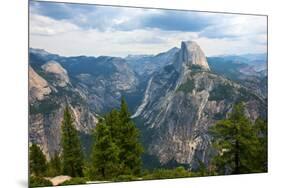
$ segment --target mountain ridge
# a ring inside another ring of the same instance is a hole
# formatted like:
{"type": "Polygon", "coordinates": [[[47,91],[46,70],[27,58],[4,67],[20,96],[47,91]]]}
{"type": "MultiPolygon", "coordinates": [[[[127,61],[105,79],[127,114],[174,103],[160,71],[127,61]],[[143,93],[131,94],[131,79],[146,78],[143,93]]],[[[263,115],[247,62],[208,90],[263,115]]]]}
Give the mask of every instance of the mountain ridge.
{"type": "Polygon", "coordinates": [[[154,55],[121,58],[108,56],[100,56],[96,57],[86,56],[65,57],[39,50],[30,50],[30,72],[32,70],[44,80],[42,87],[37,88],[42,92],[43,100],[32,96],[33,91],[29,88],[31,142],[37,143],[43,148],[45,153],[52,155],[55,151],[59,150],[60,128],[61,113],[66,101],[70,104],[73,115],[78,119],[75,123],[78,130],[82,133],[88,135],[90,130],[94,128],[98,117],[119,106],[120,97],[125,96],[134,119],[141,130],[145,134],[143,140],[147,148],[148,154],[156,156],[162,164],[168,163],[174,160],[179,163],[188,164],[195,168],[198,164],[197,158],[208,164],[211,153],[208,149],[210,145],[210,137],[207,132],[208,128],[220,119],[225,118],[232,108],[233,104],[239,100],[246,101],[246,110],[249,117],[253,120],[260,116],[266,117],[266,102],[262,94],[267,89],[262,87],[265,77],[256,73],[254,69],[251,76],[238,71],[242,68],[248,68],[249,65],[232,64],[228,67],[228,61],[223,61],[220,65],[213,61],[209,62],[199,45],[194,42],[182,41],[180,49],[175,47],[165,52],[154,55]],[[47,71],[46,66],[50,62],[57,62],[56,66],[59,70],[59,76],[53,71],[47,71]],[[248,88],[243,82],[248,78],[262,80],[248,88]],[[238,68],[233,77],[229,76],[233,68],[238,68]],[[241,73],[242,77],[239,81],[232,78],[241,73]],[[229,71],[229,75],[219,69],[224,67],[229,71]],[[48,139],[54,140],[48,144],[48,139]],[[49,87],[51,91],[44,89],[49,87]],[[65,82],[60,84],[62,80],[65,82]],[[64,79],[61,79],[62,74],[64,79]]]}

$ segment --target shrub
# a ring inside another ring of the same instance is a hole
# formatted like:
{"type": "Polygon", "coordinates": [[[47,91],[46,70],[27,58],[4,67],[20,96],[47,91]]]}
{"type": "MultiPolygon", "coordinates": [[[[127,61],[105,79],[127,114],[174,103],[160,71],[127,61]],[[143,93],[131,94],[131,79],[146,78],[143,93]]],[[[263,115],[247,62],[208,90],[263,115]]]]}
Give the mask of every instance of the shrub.
{"type": "Polygon", "coordinates": [[[120,175],[113,180],[115,181],[130,181],[137,180],[137,178],[135,176],[131,175],[120,175]]]}
{"type": "Polygon", "coordinates": [[[153,171],[153,172],[144,176],[143,175],[143,179],[147,180],[156,179],[168,179],[175,178],[190,177],[195,176],[190,172],[186,171],[184,167],[178,167],[174,169],[157,169],[153,171]]]}
{"type": "Polygon", "coordinates": [[[190,79],[189,79],[183,84],[181,84],[177,90],[178,91],[183,91],[185,93],[189,93],[190,92],[195,88],[194,81],[190,79]]]}
{"type": "Polygon", "coordinates": [[[29,182],[29,187],[39,187],[52,186],[52,185],[51,181],[48,180],[41,177],[31,176],[29,182]]]}
{"type": "Polygon", "coordinates": [[[86,184],[87,180],[88,179],[80,177],[77,177],[73,178],[62,183],[59,185],[73,185],[82,184],[86,184]]]}
{"type": "Polygon", "coordinates": [[[30,114],[46,113],[50,113],[58,108],[59,108],[59,104],[55,103],[57,102],[53,100],[44,100],[39,103],[34,105],[30,105],[30,114]]]}
{"type": "Polygon", "coordinates": [[[217,86],[210,92],[209,100],[219,101],[222,100],[229,100],[233,99],[234,96],[233,95],[234,91],[232,86],[228,84],[221,84],[217,86]]]}

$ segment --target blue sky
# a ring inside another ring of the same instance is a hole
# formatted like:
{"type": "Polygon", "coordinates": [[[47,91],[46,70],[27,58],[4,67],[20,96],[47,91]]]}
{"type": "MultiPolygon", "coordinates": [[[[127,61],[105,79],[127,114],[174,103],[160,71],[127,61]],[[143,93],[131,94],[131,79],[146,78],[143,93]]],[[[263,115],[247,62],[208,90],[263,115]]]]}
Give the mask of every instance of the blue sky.
{"type": "Polygon", "coordinates": [[[196,41],[201,47],[207,56],[226,54],[266,53],[267,38],[266,31],[266,16],[241,15],[185,11],[131,8],[62,3],[42,2],[31,1],[30,6],[30,46],[34,48],[41,48],[53,53],[68,56],[82,55],[97,56],[102,55],[119,56],[123,57],[129,54],[156,54],[167,50],[173,47],[179,47],[181,41],[190,40],[196,41]]]}

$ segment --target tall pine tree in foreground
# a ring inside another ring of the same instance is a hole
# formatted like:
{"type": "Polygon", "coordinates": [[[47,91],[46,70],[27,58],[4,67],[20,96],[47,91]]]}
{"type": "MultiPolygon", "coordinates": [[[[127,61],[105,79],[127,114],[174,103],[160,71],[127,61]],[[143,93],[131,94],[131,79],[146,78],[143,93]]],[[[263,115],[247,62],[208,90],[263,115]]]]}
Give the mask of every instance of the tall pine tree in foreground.
{"type": "Polygon", "coordinates": [[[92,155],[91,157],[92,159],[93,175],[91,175],[96,177],[94,178],[103,179],[108,179],[113,177],[117,175],[118,174],[119,166],[119,162],[118,157],[119,153],[119,149],[113,141],[111,136],[110,133],[109,128],[105,123],[105,121],[100,119],[94,131],[94,143],[92,151],[92,155]]]}
{"type": "Polygon", "coordinates": [[[139,175],[141,171],[141,156],[143,149],[139,141],[139,134],[138,130],[133,122],[130,118],[130,114],[126,103],[123,97],[121,103],[120,111],[115,109],[113,110],[105,116],[104,120],[100,120],[96,128],[94,135],[94,144],[92,152],[92,156],[93,166],[94,171],[99,174],[104,178],[108,178],[120,175],[139,175]]]}
{"type": "Polygon", "coordinates": [[[265,144],[261,144],[262,140],[264,139],[263,130],[257,131],[258,127],[255,126],[245,115],[244,105],[241,102],[233,107],[232,113],[230,115],[228,119],[219,121],[217,124],[210,128],[210,131],[213,137],[213,145],[217,152],[217,154],[214,158],[212,162],[216,169],[219,174],[238,174],[245,173],[264,172],[264,165],[261,159],[257,160],[261,155],[260,151],[264,151],[265,147],[265,144]]]}
{"type": "Polygon", "coordinates": [[[141,155],[143,152],[143,148],[140,143],[139,140],[139,132],[134,123],[131,119],[127,104],[126,103],[124,98],[122,98],[121,103],[120,112],[119,116],[121,124],[120,129],[120,140],[118,140],[118,145],[120,149],[119,160],[120,158],[122,173],[127,174],[139,175],[141,171],[142,160],[141,159],[141,155]]]}
{"type": "Polygon", "coordinates": [[[64,117],[62,123],[62,138],[61,142],[62,146],[62,170],[65,175],[69,175],[73,177],[79,177],[83,176],[83,154],[79,138],[78,133],[73,124],[74,121],[70,112],[70,110],[68,106],[66,106],[64,113],[64,117]]]}
{"type": "Polygon", "coordinates": [[[259,172],[267,172],[268,160],[268,136],[267,125],[267,121],[266,121],[259,118],[255,121],[255,128],[256,132],[259,142],[259,147],[257,148],[258,152],[257,150],[258,155],[255,159],[257,165],[256,166],[256,171],[259,172]]]}
{"type": "Polygon", "coordinates": [[[49,166],[48,170],[49,176],[57,176],[61,174],[61,160],[59,155],[58,152],[55,152],[54,156],[52,157],[51,158],[48,164],[48,168],[49,166]]]}
{"type": "Polygon", "coordinates": [[[29,154],[30,160],[29,158],[30,164],[30,168],[31,174],[34,174],[36,176],[43,176],[45,173],[47,169],[46,159],[45,156],[41,150],[36,144],[32,144],[30,148],[30,152],[29,154]]]}

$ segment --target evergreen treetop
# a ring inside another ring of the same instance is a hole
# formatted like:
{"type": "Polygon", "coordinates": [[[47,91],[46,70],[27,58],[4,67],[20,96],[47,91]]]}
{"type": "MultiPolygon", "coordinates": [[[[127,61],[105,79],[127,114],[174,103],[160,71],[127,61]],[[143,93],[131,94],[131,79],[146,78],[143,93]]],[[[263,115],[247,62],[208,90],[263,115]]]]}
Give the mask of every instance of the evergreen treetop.
{"type": "Polygon", "coordinates": [[[213,162],[214,166],[216,166],[218,173],[223,174],[236,174],[245,173],[260,172],[264,171],[263,166],[260,161],[256,160],[264,151],[259,150],[264,147],[261,143],[261,138],[260,140],[257,132],[257,128],[245,115],[245,109],[243,103],[239,103],[234,106],[229,118],[222,120],[218,122],[214,126],[210,128],[210,132],[213,138],[212,143],[218,154],[214,157],[213,162]]]}
{"type": "Polygon", "coordinates": [[[41,176],[45,175],[45,173],[47,169],[46,159],[45,156],[41,150],[40,147],[35,144],[32,144],[30,148],[29,157],[30,164],[30,168],[31,174],[34,174],[36,176],[41,176]]]}
{"type": "Polygon", "coordinates": [[[73,124],[74,121],[71,114],[70,110],[68,106],[66,106],[64,113],[64,117],[63,119],[61,129],[62,127],[62,142],[61,140],[62,148],[62,169],[64,174],[69,175],[73,177],[79,176],[83,176],[83,154],[78,133],[73,124]]]}

